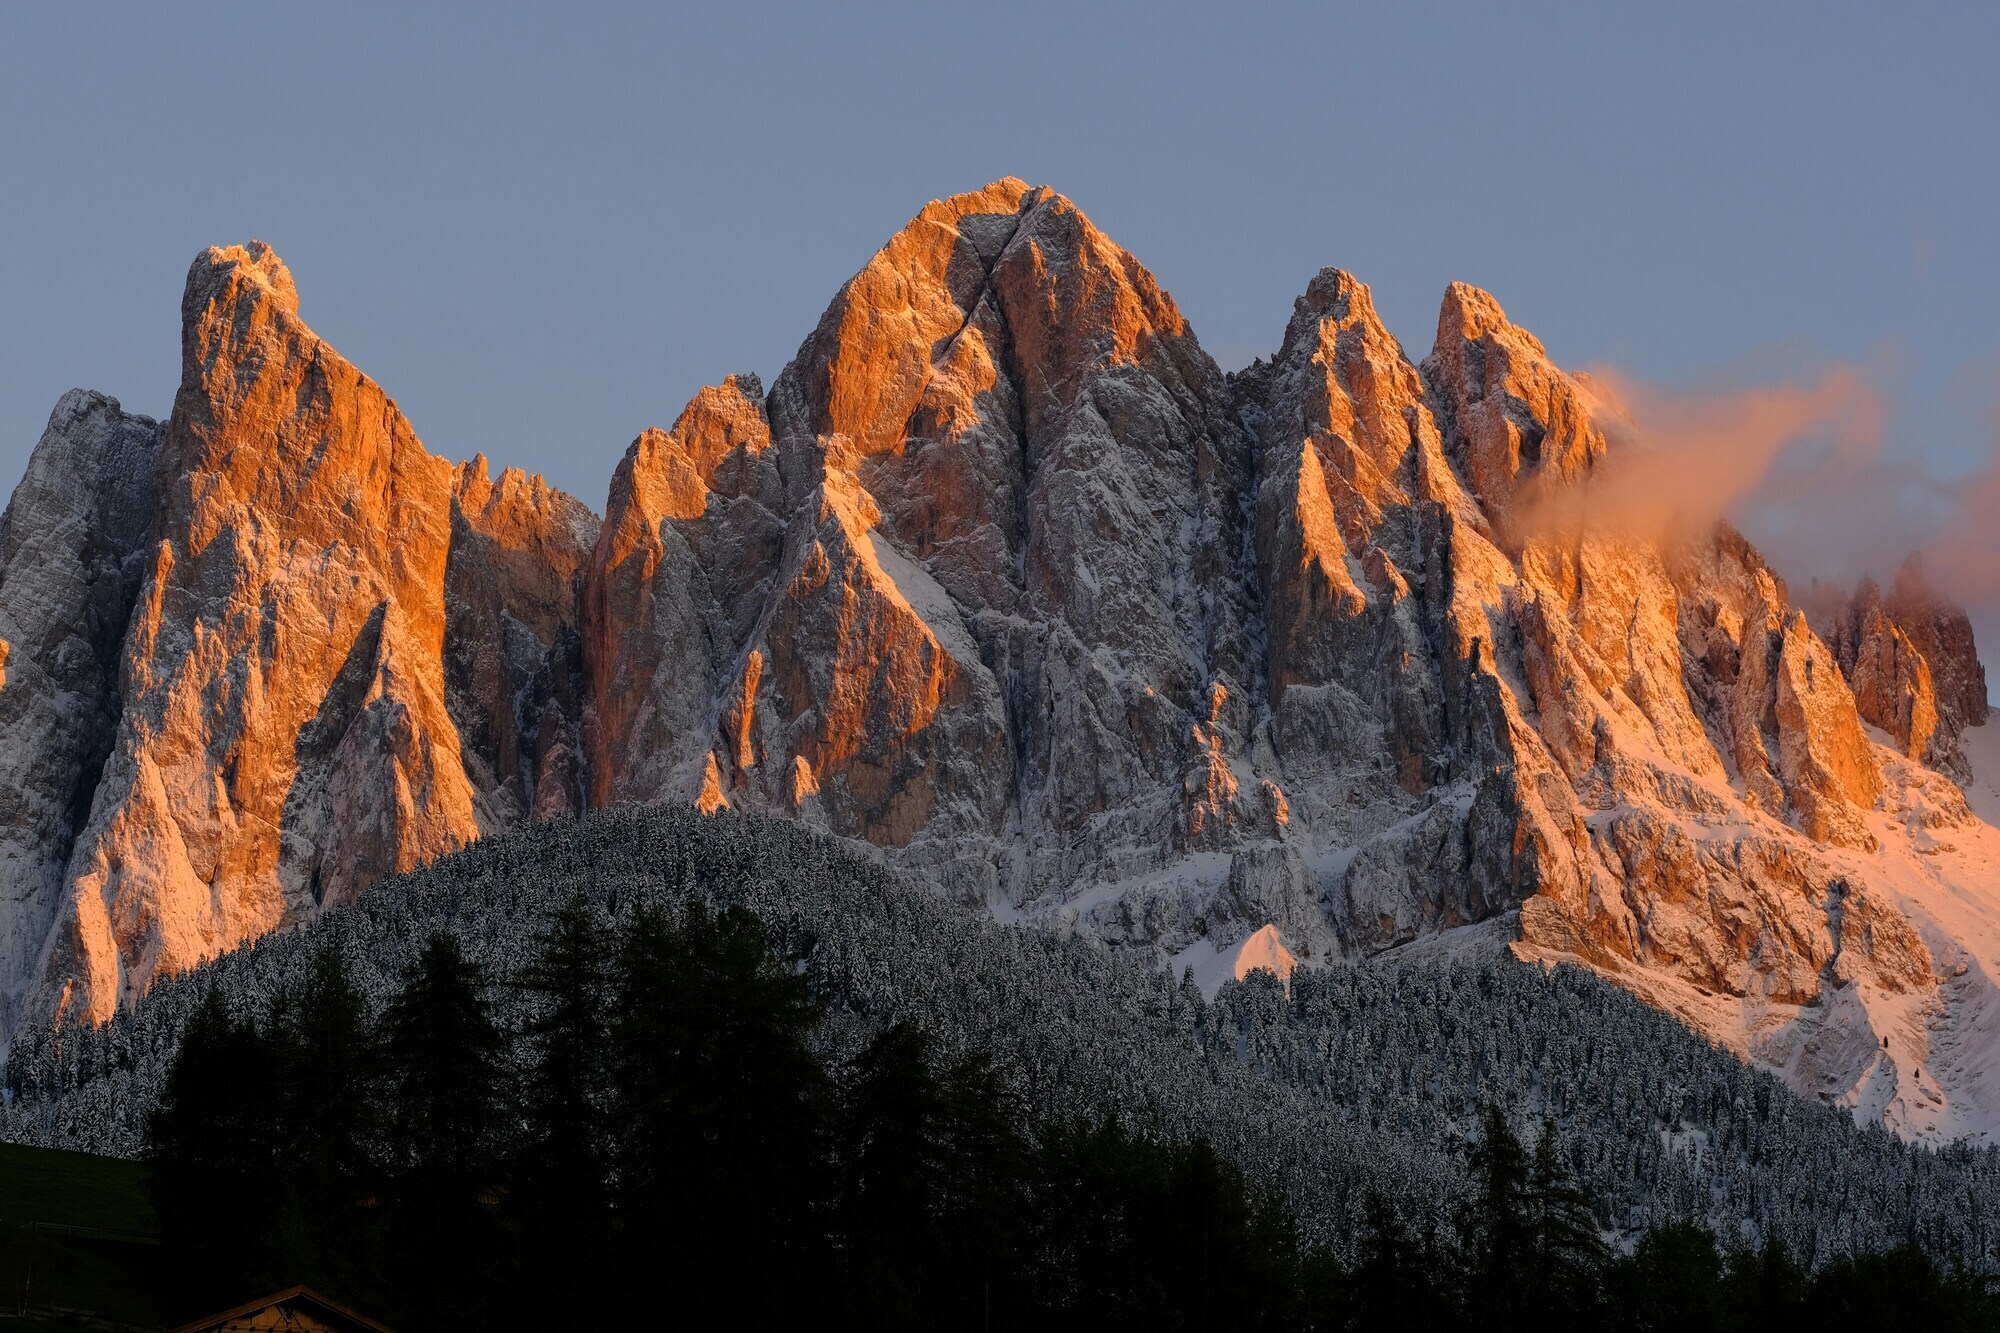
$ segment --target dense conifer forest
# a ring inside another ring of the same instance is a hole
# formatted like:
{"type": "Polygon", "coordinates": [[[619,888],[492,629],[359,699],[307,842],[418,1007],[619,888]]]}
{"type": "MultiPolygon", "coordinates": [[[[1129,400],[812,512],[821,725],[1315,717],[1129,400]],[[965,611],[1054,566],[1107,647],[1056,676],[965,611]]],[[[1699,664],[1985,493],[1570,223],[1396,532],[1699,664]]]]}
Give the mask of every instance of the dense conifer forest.
{"type": "Polygon", "coordinates": [[[158,1210],[191,1288],[233,1299],[262,1284],[311,1280],[410,1329],[457,1326],[470,1309],[495,1325],[586,1299],[603,1311],[741,1309],[747,1318],[906,1327],[1193,1326],[1222,1319],[1314,1328],[1534,1320],[1539,1326],[1726,1327],[1746,1310],[1876,1327],[1980,1325],[2000,1208],[2000,1164],[1991,1150],[1915,1148],[1806,1101],[1613,988],[1575,969],[1378,962],[1229,984],[1213,1002],[1149,964],[1079,939],[995,925],[896,878],[851,848],[787,824],[646,809],[493,838],[285,934],[163,983],[134,1011],[101,1028],[23,1035],[9,1064],[8,1138],[147,1157],[158,1210]]]}
{"type": "Polygon", "coordinates": [[[148,1130],[151,1189],[188,1303],[306,1280],[420,1329],[642,1325],[670,1314],[751,1327],[1195,1329],[1230,1323],[1279,1330],[1415,1327],[1761,1329],[1808,1318],[1821,1327],[1980,1327],[2000,1310],[1981,1282],[1908,1244],[1805,1271],[1779,1241],[1725,1257],[1700,1223],[1664,1222],[1615,1256],[1546,1119],[1530,1148],[1498,1105],[1483,1110],[1467,1165],[1469,1189],[1443,1238],[1414,1234],[1374,1190],[1349,1251],[1303,1245],[1285,1202],[1197,1136],[1169,1138],[1117,1118],[1027,1122],[983,1053],[946,1063],[919,1025],[890,1021],[841,1066],[829,1068],[813,1041],[823,1004],[747,909],[640,907],[614,936],[587,902],[574,898],[555,913],[538,952],[511,985],[528,995],[525,1024],[511,1035],[494,1020],[490,980],[447,932],[429,938],[378,1018],[329,946],[259,1020],[238,1018],[212,989],[191,1017],[148,1130]]]}

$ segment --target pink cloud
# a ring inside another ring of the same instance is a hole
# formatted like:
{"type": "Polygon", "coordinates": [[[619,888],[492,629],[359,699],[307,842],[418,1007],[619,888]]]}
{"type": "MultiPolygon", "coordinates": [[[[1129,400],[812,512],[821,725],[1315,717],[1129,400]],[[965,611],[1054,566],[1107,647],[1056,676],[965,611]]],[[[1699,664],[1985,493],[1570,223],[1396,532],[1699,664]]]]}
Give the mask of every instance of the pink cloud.
{"type": "Polygon", "coordinates": [[[1883,412],[1880,398],[1860,368],[1840,364],[1808,382],[1741,388],[1673,390],[1643,382],[1609,366],[1597,366],[1578,378],[1595,401],[1594,416],[1609,438],[1610,450],[1587,482],[1547,493],[1530,505],[1529,523],[1546,531],[1586,528],[1662,541],[1708,531],[1746,502],[1790,504],[1827,485],[1830,478],[1858,475],[1869,470],[1881,452],[1883,412]]]}
{"type": "Polygon", "coordinates": [[[1585,528],[1666,542],[1709,531],[1719,519],[1734,521],[1800,593],[1815,579],[1848,587],[1865,573],[1886,583],[1912,551],[1921,552],[1931,584],[1966,607],[1979,630],[2000,635],[2000,372],[1983,371],[1975,391],[1990,422],[1993,446],[1983,466],[1961,477],[1942,473],[1923,457],[1885,447],[1894,413],[1882,386],[1890,368],[1839,363],[1791,381],[1747,387],[1668,389],[1601,365],[1580,376],[1612,447],[1588,483],[1543,496],[1528,509],[1529,522],[1548,534],[1585,528]]]}

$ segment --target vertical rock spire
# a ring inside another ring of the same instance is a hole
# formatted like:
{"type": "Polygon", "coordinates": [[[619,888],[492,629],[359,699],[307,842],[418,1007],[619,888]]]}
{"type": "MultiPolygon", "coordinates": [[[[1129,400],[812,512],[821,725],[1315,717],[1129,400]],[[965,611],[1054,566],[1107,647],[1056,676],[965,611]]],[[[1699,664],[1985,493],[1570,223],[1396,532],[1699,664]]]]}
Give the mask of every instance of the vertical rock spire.
{"type": "Polygon", "coordinates": [[[210,249],[191,265],[183,303],[183,380],[148,479],[150,535],[135,557],[130,623],[123,627],[115,735],[63,873],[52,925],[40,945],[30,1011],[97,1020],[154,979],[352,895],[522,814],[539,794],[504,789],[519,764],[520,732],[509,717],[520,691],[479,666],[521,660],[507,634],[559,639],[561,589],[594,535],[587,511],[519,477],[454,479],[451,467],[425,451],[392,401],[302,322],[290,272],[266,245],[210,249]],[[492,755],[469,776],[452,701],[492,755]],[[447,681],[448,639],[458,677],[447,681]]]}
{"type": "Polygon", "coordinates": [[[152,524],[160,428],[152,419],[123,412],[115,399],[76,389],[59,400],[0,524],[0,1050],[13,1012],[59,910],[70,853],[91,812],[102,768],[113,744],[121,709],[119,652],[141,577],[152,524]]]}

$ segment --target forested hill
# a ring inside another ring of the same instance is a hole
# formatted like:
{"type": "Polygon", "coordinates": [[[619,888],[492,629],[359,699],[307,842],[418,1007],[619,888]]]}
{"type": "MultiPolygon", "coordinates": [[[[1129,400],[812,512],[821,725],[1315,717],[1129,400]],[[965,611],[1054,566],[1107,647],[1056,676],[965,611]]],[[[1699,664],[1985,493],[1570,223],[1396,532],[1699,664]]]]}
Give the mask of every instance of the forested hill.
{"type": "MultiPolygon", "coordinates": [[[[140,1005],[99,1028],[19,1035],[9,1064],[5,1138],[124,1155],[137,1153],[183,1026],[213,987],[247,1014],[303,984],[315,950],[331,942],[378,1010],[428,937],[447,929],[491,978],[519,975],[555,910],[580,895],[618,922],[646,903],[697,899],[753,910],[830,1008],[818,1036],[845,1059],[891,1019],[924,1027],[945,1057],[985,1051],[1034,1124],[1118,1116],[1134,1127],[1173,1136],[1199,1134],[1289,1200],[1308,1239],[1340,1248],[1359,1228],[1371,1185],[1419,1229],[1442,1234],[1466,1197],[1466,1163],[1482,1105],[1499,1104],[1526,1134],[1551,1118],[1560,1150],[1607,1228],[1629,1235],[1664,1219],[1703,1219],[1730,1245],[1778,1237],[1809,1262],[1915,1239],[1939,1256],[1991,1267],[2000,1226],[2000,1153],[1914,1147],[1809,1102],[1591,974],[1512,963],[1398,965],[1392,956],[1365,967],[1299,972],[1288,991],[1262,973],[1205,1003],[1196,989],[1093,941],[998,925],[898,877],[846,845],[785,822],[648,807],[544,824],[478,843],[294,931],[271,936],[158,985],[140,1005]]],[[[526,1001],[515,988],[496,985],[492,998],[503,1025],[519,1026],[526,1001]]]]}

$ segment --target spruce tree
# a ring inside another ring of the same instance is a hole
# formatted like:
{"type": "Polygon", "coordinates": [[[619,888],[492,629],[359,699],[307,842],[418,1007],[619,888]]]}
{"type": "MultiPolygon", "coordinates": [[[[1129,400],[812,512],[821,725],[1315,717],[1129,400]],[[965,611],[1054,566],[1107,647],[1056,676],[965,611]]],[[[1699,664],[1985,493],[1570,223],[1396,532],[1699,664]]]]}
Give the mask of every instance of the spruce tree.
{"type": "Polygon", "coordinates": [[[528,1057],[522,1091],[524,1127],[520,1158],[522,1179],[551,1206],[568,1213],[594,1207],[603,1201],[608,1169],[608,1080],[610,1045],[610,937],[596,911],[581,897],[568,900],[554,915],[532,962],[516,977],[515,985],[531,997],[533,1007],[523,1029],[528,1057]]]}
{"type": "Polygon", "coordinates": [[[376,1085],[379,1069],[368,1004],[353,981],[337,943],[327,940],[312,952],[304,983],[274,1000],[268,1031],[277,1070],[277,1112],[286,1135],[283,1150],[297,1168],[321,1180],[350,1182],[366,1174],[377,1124],[376,1085]]]}
{"type": "Polygon", "coordinates": [[[787,1296],[814,1288],[804,1271],[817,1262],[823,1228],[818,1212],[826,1194],[828,1079],[807,1042],[820,1013],[802,976],[770,950],[761,922],[741,909],[715,914],[697,901],[677,917],[650,906],[635,912],[619,943],[615,982],[614,1074],[620,1207],[629,1262],[660,1268],[670,1280],[733,1293],[736,1318],[779,1319],[787,1296]],[[792,1281],[774,1285],[771,1273],[786,1273],[792,1281]]]}
{"type": "Polygon", "coordinates": [[[897,1023],[880,1031],[854,1061],[842,1102],[839,1131],[842,1187],[838,1213],[842,1237],[841,1278],[849,1305],[892,1327],[920,1326],[927,1285],[941,1280],[932,1251],[945,1200],[949,1155],[946,1092],[932,1065],[929,1043],[915,1026],[897,1023]]]}
{"type": "Polygon", "coordinates": [[[1553,1120],[1545,1119],[1532,1156],[1525,1197],[1532,1229],[1532,1274],[1547,1303],[1547,1326],[1595,1325],[1600,1275],[1609,1254],[1585,1196],[1562,1163],[1553,1120]]]}
{"type": "Polygon", "coordinates": [[[1469,1313],[1502,1330],[1523,1327],[1539,1312],[1546,1293],[1536,1285],[1536,1227],[1530,1197],[1531,1167],[1528,1155],[1498,1104],[1488,1102],[1481,1111],[1481,1134],[1471,1157],[1474,1194],[1460,1221],[1465,1255],[1463,1304],[1469,1313]]]}
{"type": "Polygon", "coordinates": [[[467,1197],[477,1192],[490,1172],[503,1037],[493,1019],[481,968],[464,957],[455,935],[440,931],[428,940],[383,1017],[383,1046],[394,1091],[393,1127],[398,1161],[405,1175],[422,1190],[467,1197]]]}
{"type": "Polygon", "coordinates": [[[265,1028],[274,1078],[271,1128],[284,1190],[281,1249],[288,1274],[331,1292],[351,1291],[367,1282],[362,1201],[378,1188],[372,1158],[378,1131],[377,1082],[379,1066],[367,1002],[353,981],[336,940],[328,939],[312,952],[303,984],[279,993],[265,1028]]]}
{"type": "Polygon", "coordinates": [[[610,1229],[609,1008],[610,937],[596,911],[581,896],[567,901],[553,916],[534,957],[514,981],[533,1003],[524,1030],[525,1059],[519,1090],[522,1119],[521,1143],[515,1153],[517,1204],[526,1243],[529,1301],[544,1318],[589,1316],[598,1309],[610,1229]]]}
{"type": "Polygon", "coordinates": [[[941,1269],[950,1276],[946,1291],[956,1299],[951,1312],[960,1326],[1008,1327],[1020,1317],[1026,1243],[1031,1226],[1030,1147],[1019,1128],[1024,1112],[1002,1082],[989,1056],[982,1052],[966,1056],[951,1068],[945,1080],[947,1142],[945,1188],[939,1243],[941,1269]]]}
{"type": "MultiPolygon", "coordinates": [[[[1719,1333],[1724,1326],[1725,1296],[1722,1279],[1723,1263],[1713,1233],[1696,1221],[1678,1220],[1654,1226],[1639,1238],[1630,1254],[1611,1262],[1606,1277],[1608,1317],[1614,1327],[1638,1333],[1719,1333]]],[[[1757,1325],[1763,1328],[1783,1327],[1784,1319],[1778,1318],[1757,1325]]]]}
{"type": "Polygon", "coordinates": [[[513,1262],[495,1213],[500,1182],[496,1149],[498,1089],[503,1038],[491,1015],[481,968],[465,958],[455,936],[441,931],[427,941],[382,1018],[382,1040],[391,1099],[392,1187],[395,1203],[388,1270],[398,1297],[398,1322],[414,1327],[491,1326],[497,1322],[502,1278],[513,1262]]]}
{"type": "Polygon", "coordinates": [[[1758,1249],[1735,1252],[1729,1257],[1724,1281],[1725,1304],[1732,1313],[1731,1327],[1748,1330],[1789,1326],[1800,1317],[1806,1289],[1805,1272],[1780,1237],[1768,1237],[1758,1249]]]}
{"type": "Polygon", "coordinates": [[[275,1132],[274,1061],[255,1024],[236,1019],[219,989],[209,988],[184,1027],[160,1097],[148,1119],[146,1158],[150,1196],[188,1288],[206,1297],[227,1298],[253,1285],[278,1279],[276,1222],[282,1199],[275,1132]]]}
{"type": "Polygon", "coordinates": [[[1440,1281],[1447,1271],[1445,1259],[1428,1239],[1414,1235],[1380,1191],[1370,1187],[1363,1199],[1363,1221],[1358,1257],[1344,1284],[1344,1300],[1332,1326],[1365,1333],[1380,1329],[1406,1328],[1414,1333],[1457,1326],[1450,1282],[1440,1281]]]}

